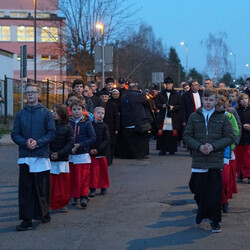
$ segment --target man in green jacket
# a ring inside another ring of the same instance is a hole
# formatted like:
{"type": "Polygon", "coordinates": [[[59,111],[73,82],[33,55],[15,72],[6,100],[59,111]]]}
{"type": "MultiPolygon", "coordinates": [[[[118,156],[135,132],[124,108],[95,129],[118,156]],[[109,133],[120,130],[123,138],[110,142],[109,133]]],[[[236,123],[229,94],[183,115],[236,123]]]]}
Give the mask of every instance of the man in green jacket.
{"type": "Polygon", "coordinates": [[[222,181],[221,171],[223,167],[224,149],[233,143],[235,136],[230,122],[223,112],[219,112],[214,109],[217,103],[217,95],[216,90],[211,88],[204,91],[202,99],[203,107],[198,109],[196,112],[190,115],[184,134],[184,141],[192,151],[192,173],[189,185],[191,192],[194,193],[194,198],[198,206],[198,210],[195,223],[200,224],[203,219],[207,218],[211,220],[212,232],[221,232],[221,228],[219,224],[221,220],[222,181]]]}

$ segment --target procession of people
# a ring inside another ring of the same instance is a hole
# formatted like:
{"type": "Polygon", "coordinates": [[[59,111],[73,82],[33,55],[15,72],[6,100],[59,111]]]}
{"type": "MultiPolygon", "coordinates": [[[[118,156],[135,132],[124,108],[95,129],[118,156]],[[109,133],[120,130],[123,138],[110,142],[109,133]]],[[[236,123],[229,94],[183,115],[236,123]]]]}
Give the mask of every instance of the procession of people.
{"type": "Polygon", "coordinates": [[[106,79],[104,88],[98,90],[98,83],[94,81],[86,83],[79,79],[75,80],[72,85],[72,92],[68,93],[68,97],[65,104],[61,103],[56,104],[51,112],[38,101],[42,90],[35,84],[27,84],[25,88],[27,104],[22,110],[17,113],[11,135],[13,140],[19,147],[19,156],[18,163],[20,167],[19,182],[19,219],[23,221],[15,228],[19,231],[29,230],[33,228],[32,220],[40,220],[44,223],[51,221],[50,210],[58,210],[63,213],[68,212],[68,206],[76,206],[86,210],[89,201],[95,197],[99,188],[101,195],[106,195],[111,184],[109,180],[109,168],[113,163],[113,158],[132,159],[144,160],[150,157],[149,140],[156,140],[156,148],[159,152],[159,157],[166,157],[178,153],[178,147],[185,147],[192,157],[191,175],[189,186],[198,207],[196,223],[200,224],[204,219],[210,219],[212,232],[220,232],[221,212],[228,213],[230,207],[229,200],[237,191],[237,182],[247,181],[250,185],[250,77],[246,81],[247,86],[242,93],[236,89],[226,89],[221,83],[217,89],[211,79],[206,79],[203,88],[195,78],[188,83],[181,83],[182,89],[174,89],[174,80],[170,77],[166,77],[162,85],[162,91],[155,85],[143,91],[137,83],[127,82],[121,77],[118,81],[118,87],[115,87],[113,78],[106,79]]]}

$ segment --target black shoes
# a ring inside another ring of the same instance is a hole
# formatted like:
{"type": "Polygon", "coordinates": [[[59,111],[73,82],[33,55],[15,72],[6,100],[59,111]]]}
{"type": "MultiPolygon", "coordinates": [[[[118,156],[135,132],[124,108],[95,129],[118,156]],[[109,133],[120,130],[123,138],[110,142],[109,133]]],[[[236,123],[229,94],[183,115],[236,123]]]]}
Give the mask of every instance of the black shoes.
{"type": "Polygon", "coordinates": [[[101,193],[99,194],[103,195],[107,194],[107,188],[102,188],[101,191],[101,193]]]}
{"type": "Polygon", "coordinates": [[[203,219],[197,214],[196,217],[196,224],[200,224],[201,223],[203,219]]]}
{"type": "Polygon", "coordinates": [[[46,214],[48,215],[44,216],[43,220],[42,218],[42,223],[47,223],[51,221],[51,218],[49,214],[46,214]]]}
{"type": "Polygon", "coordinates": [[[86,208],[88,204],[89,199],[86,197],[82,197],[80,200],[80,204],[82,208],[86,208]]]}
{"type": "Polygon", "coordinates": [[[228,213],[229,211],[229,204],[227,201],[226,203],[222,205],[222,210],[224,213],[228,213]]]}
{"type": "Polygon", "coordinates": [[[218,222],[215,222],[211,223],[212,232],[214,233],[218,233],[221,232],[221,228],[218,222]]]}
{"type": "Polygon", "coordinates": [[[95,197],[96,193],[96,189],[94,188],[90,188],[90,192],[88,196],[91,197],[95,197]]]}
{"type": "Polygon", "coordinates": [[[31,219],[29,220],[24,220],[20,223],[21,224],[17,226],[16,229],[18,231],[22,231],[31,230],[32,228],[32,221],[31,219]]]}
{"type": "Polygon", "coordinates": [[[71,200],[71,204],[72,206],[76,206],[77,202],[77,198],[72,198],[71,200]]]}
{"type": "MultiPolygon", "coordinates": [[[[87,196],[91,197],[95,197],[96,193],[96,189],[92,188],[91,187],[89,195],[87,196]]],[[[107,188],[101,188],[100,196],[101,195],[105,195],[107,192],[107,188]]]]}

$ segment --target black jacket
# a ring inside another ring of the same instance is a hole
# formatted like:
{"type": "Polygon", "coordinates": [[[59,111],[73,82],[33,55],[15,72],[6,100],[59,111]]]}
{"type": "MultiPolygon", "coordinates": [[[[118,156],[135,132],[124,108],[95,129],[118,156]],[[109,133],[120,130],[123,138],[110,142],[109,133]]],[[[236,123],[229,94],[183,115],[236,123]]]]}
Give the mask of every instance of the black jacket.
{"type": "Polygon", "coordinates": [[[56,137],[50,144],[50,155],[55,152],[59,153],[58,154],[58,159],[56,160],[52,160],[51,158],[51,161],[68,161],[68,156],[71,152],[72,149],[74,145],[74,141],[73,130],[69,123],[59,123],[57,120],[56,123],[56,129],[57,133],[56,137]]]}
{"type": "MultiPolygon", "coordinates": [[[[183,123],[187,123],[188,119],[190,115],[191,114],[196,111],[195,109],[195,105],[193,97],[193,92],[190,90],[182,94],[181,99],[181,122],[183,123]]],[[[202,96],[202,92],[200,89],[198,92],[200,96],[200,99],[202,96]]]]}
{"type": "Polygon", "coordinates": [[[120,97],[126,93],[127,93],[128,90],[125,88],[120,88],[118,89],[120,93],[120,97]]]}
{"type": "Polygon", "coordinates": [[[123,94],[121,98],[122,108],[122,127],[125,127],[134,126],[144,120],[153,120],[151,115],[150,110],[149,102],[145,95],[135,90],[129,90],[124,94],[123,94]]]}
{"type": "Polygon", "coordinates": [[[250,131],[244,129],[243,125],[247,123],[250,124],[250,107],[244,108],[240,106],[241,107],[236,108],[236,110],[238,113],[241,121],[242,127],[242,132],[240,142],[239,144],[242,145],[250,145],[250,131]]]}
{"type": "Polygon", "coordinates": [[[91,147],[91,149],[97,149],[98,153],[98,154],[94,156],[106,156],[108,146],[110,142],[110,135],[108,127],[104,122],[97,122],[93,121],[92,124],[94,128],[96,135],[96,141],[91,147]]]}
{"type": "Polygon", "coordinates": [[[95,107],[99,106],[104,107],[104,103],[103,102],[99,96],[94,95],[91,97],[89,98],[91,99],[93,104],[93,108],[95,109],[95,107]]]}
{"type": "Polygon", "coordinates": [[[180,119],[179,115],[181,107],[181,97],[179,93],[175,90],[173,89],[171,92],[169,100],[167,96],[167,92],[164,88],[159,94],[157,99],[156,104],[157,109],[159,109],[158,123],[160,128],[162,128],[166,112],[166,108],[163,108],[163,104],[166,104],[174,107],[172,111],[168,111],[168,117],[171,117],[172,119],[172,123],[173,129],[178,129],[179,127],[179,119],[180,119]]]}
{"type": "Polygon", "coordinates": [[[109,102],[105,103],[105,114],[104,121],[107,125],[109,129],[110,135],[110,143],[112,143],[112,144],[116,143],[116,136],[115,131],[119,131],[119,124],[120,120],[118,110],[116,106],[113,102],[107,101],[109,102]]]}
{"type": "Polygon", "coordinates": [[[120,115],[121,112],[121,98],[120,97],[116,99],[115,99],[111,97],[109,100],[109,102],[111,102],[115,103],[116,106],[120,115]]]}

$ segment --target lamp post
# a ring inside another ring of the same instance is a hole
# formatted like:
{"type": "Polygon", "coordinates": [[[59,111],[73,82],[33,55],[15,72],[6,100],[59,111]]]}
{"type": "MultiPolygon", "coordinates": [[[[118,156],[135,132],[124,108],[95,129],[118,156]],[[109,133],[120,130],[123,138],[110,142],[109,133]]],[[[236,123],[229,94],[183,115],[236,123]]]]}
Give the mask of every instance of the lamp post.
{"type": "Polygon", "coordinates": [[[187,82],[188,68],[188,45],[184,42],[180,42],[181,47],[182,46],[185,46],[186,48],[186,80],[187,82]]]}
{"type": "Polygon", "coordinates": [[[229,54],[234,56],[234,76],[236,82],[236,57],[235,53],[231,52],[229,54]]]}
{"type": "Polygon", "coordinates": [[[102,83],[104,89],[105,75],[105,63],[104,58],[105,60],[104,55],[104,25],[100,23],[98,23],[97,25],[96,23],[96,28],[101,30],[102,40],[102,83]]]}
{"type": "Polygon", "coordinates": [[[34,0],[34,81],[36,84],[36,8],[37,10],[36,5],[36,0],[34,0]]]}

